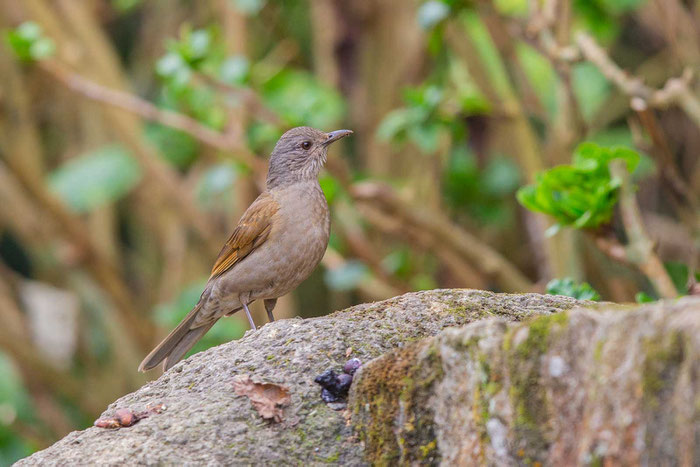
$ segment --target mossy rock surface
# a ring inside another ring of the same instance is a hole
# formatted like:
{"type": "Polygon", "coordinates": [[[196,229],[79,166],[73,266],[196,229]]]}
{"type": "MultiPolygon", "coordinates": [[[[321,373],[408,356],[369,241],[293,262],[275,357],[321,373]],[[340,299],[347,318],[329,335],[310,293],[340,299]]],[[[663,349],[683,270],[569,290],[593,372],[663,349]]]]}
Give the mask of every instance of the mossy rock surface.
{"type": "Polygon", "coordinates": [[[637,307],[589,306],[533,318],[518,324],[498,317],[451,329],[388,353],[364,366],[354,380],[349,406],[352,423],[365,446],[366,461],[377,464],[512,465],[700,465],[700,298],[690,298],[637,307]]]}
{"type": "MultiPolygon", "coordinates": [[[[132,427],[115,430],[92,428],[70,434],[52,446],[22,461],[18,465],[61,465],[208,464],[327,464],[362,465],[367,463],[362,443],[348,423],[344,411],[336,411],[321,401],[319,387],[313,383],[314,377],[327,369],[341,370],[348,348],[352,348],[352,356],[367,362],[391,351],[436,335],[448,327],[459,327],[491,316],[516,321],[570,309],[582,303],[569,298],[533,294],[505,295],[473,290],[435,290],[408,294],[381,302],[359,305],[321,318],[280,320],[248,333],[241,339],[198,354],[178,364],[159,378],[111,404],[104,415],[112,415],[117,408],[129,408],[139,412],[149,405],[164,403],[167,411],[142,420],[132,427]],[[246,398],[235,394],[232,387],[233,376],[249,374],[254,380],[282,384],[289,387],[292,402],[284,411],[284,421],[278,424],[262,420],[246,398]]],[[[427,387],[424,381],[428,376],[419,373],[413,393],[406,391],[403,397],[412,402],[421,401],[427,387]]],[[[410,445],[423,450],[427,459],[437,452],[435,442],[426,438],[410,438],[410,445]]]]}

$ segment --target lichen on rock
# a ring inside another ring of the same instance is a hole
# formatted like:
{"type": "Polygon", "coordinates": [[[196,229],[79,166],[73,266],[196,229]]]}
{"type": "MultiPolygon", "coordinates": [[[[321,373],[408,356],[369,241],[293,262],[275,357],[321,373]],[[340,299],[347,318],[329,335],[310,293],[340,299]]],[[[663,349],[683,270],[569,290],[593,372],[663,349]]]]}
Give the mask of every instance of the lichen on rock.
{"type": "Polygon", "coordinates": [[[73,432],[52,446],[21,461],[18,465],[227,464],[339,464],[343,465],[392,464],[518,465],[528,463],[567,465],[595,463],[694,465],[700,458],[700,390],[700,299],[623,309],[560,297],[532,294],[510,295],[468,290],[439,290],[408,294],[381,302],[361,305],[320,318],[279,320],[247,333],[242,339],[205,351],[177,364],[167,373],[107,407],[106,416],[123,407],[137,413],[154,404],[164,404],[168,410],[116,431],[94,428],[73,432]],[[354,376],[346,412],[334,410],[321,400],[321,388],[312,381],[326,369],[341,369],[347,360],[347,348],[364,363],[354,376]],[[247,375],[258,383],[285,386],[290,404],[278,404],[280,423],[262,418],[246,395],[236,395],[231,383],[237,375],[247,375]]]}
{"type": "Polygon", "coordinates": [[[365,364],[352,390],[350,402],[353,423],[366,445],[367,461],[382,463],[384,459],[399,460],[402,464],[423,463],[454,465],[578,465],[596,463],[664,465],[694,465],[700,462],[700,334],[700,299],[690,299],[625,309],[615,306],[589,307],[541,316],[519,324],[496,318],[444,331],[437,335],[365,364]],[[402,420],[412,420],[412,427],[422,427],[422,443],[433,432],[435,440],[428,459],[415,443],[406,448],[406,430],[402,428],[402,420]],[[419,398],[410,399],[397,410],[378,411],[378,407],[396,407],[395,396],[422,386],[419,398]],[[416,381],[416,372],[427,378],[416,381]]]}

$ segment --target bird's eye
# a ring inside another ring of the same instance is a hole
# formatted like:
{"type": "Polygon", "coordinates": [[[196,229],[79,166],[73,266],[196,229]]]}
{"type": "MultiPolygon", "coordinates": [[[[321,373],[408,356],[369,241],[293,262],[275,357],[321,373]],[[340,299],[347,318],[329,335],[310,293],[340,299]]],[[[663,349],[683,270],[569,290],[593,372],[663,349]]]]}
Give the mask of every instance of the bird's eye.
{"type": "Polygon", "coordinates": [[[301,145],[301,147],[305,150],[309,150],[311,148],[312,144],[310,141],[304,141],[301,145]]]}

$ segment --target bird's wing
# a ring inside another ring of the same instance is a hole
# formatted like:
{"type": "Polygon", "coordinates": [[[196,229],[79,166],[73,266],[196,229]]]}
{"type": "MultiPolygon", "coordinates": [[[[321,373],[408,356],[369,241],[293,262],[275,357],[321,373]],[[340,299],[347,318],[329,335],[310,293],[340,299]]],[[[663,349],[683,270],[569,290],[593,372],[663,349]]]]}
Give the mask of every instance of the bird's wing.
{"type": "Polygon", "coordinates": [[[268,192],[263,192],[251,205],[242,216],[237,226],[219,254],[211,273],[210,280],[221,275],[227,271],[266,241],[270,233],[274,216],[279,211],[279,205],[268,192]]]}

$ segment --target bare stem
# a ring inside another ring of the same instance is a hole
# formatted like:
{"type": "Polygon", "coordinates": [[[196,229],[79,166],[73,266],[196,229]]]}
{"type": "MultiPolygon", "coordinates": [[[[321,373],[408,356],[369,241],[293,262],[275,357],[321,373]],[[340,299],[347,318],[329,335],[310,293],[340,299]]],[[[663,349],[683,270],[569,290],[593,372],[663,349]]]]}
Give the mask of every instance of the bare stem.
{"type": "Polygon", "coordinates": [[[638,267],[648,278],[661,297],[668,298],[674,298],[678,295],[675,287],[661,261],[654,251],[654,244],[648,235],[643,223],[641,214],[630,179],[630,175],[625,166],[624,161],[616,160],[611,163],[610,168],[612,175],[621,180],[620,195],[620,208],[625,231],[628,238],[628,243],[625,249],[627,260],[638,267]]]}

